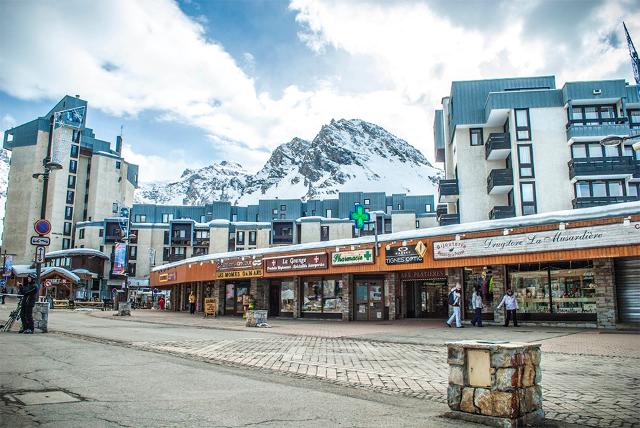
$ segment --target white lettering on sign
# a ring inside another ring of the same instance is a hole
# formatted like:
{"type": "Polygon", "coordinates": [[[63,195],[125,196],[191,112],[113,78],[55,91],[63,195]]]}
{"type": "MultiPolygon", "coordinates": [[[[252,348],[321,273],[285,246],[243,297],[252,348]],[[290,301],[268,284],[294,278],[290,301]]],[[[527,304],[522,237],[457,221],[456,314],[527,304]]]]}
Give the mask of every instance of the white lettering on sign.
{"type": "Polygon", "coordinates": [[[518,254],[530,252],[536,252],[566,250],[622,245],[640,244],[640,222],[633,222],[626,225],[621,223],[597,226],[511,235],[448,241],[433,242],[433,255],[435,260],[469,257],[477,257],[508,254],[518,254]]]}

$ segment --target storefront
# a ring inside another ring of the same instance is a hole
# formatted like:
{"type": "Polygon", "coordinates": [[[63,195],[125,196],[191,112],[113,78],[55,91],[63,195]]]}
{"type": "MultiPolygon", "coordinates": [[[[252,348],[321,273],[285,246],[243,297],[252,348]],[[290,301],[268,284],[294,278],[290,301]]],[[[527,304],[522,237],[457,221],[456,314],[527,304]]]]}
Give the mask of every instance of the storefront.
{"type": "Polygon", "coordinates": [[[447,277],[445,269],[424,269],[413,271],[404,271],[399,274],[401,282],[401,291],[396,295],[405,297],[396,299],[396,305],[400,307],[401,311],[398,317],[405,318],[443,318],[447,316],[448,306],[447,295],[448,297],[447,277]]]}
{"type": "Polygon", "coordinates": [[[251,256],[247,257],[232,257],[216,260],[216,273],[215,278],[223,281],[223,285],[224,301],[222,311],[223,315],[243,315],[245,310],[256,296],[251,296],[251,278],[257,278],[261,276],[263,272],[262,265],[262,257],[251,256]]]}
{"type": "Polygon", "coordinates": [[[359,321],[371,321],[388,319],[388,313],[385,309],[384,277],[372,276],[374,277],[358,277],[354,278],[354,286],[355,294],[353,313],[353,319],[359,321]]]}
{"type": "Polygon", "coordinates": [[[287,278],[283,279],[272,279],[269,283],[269,317],[277,316],[290,318],[294,316],[295,296],[296,280],[293,278],[287,278]]]}
{"type": "Polygon", "coordinates": [[[475,290],[482,296],[483,307],[482,314],[482,320],[494,320],[494,306],[499,303],[501,296],[494,296],[494,284],[492,272],[490,268],[484,266],[482,267],[465,267],[463,271],[463,291],[462,298],[464,303],[462,315],[464,319],[473,319],[474,314],[474,310],[472,306],[472,297],[475,290]]]}
{"type": "Polygon", "coordinates": [[[306,277],[301,280],[302,293],[301,308],[301,316],[305,318],[310,318],[341,319],[343,311],[343,302],[344,282],[341,277],[335,276],[329,276],[319,277],[306,277]]]}
{"type": "Polygon", "coordinates": [[[634,258],[623,258],[615,260],[615,273],[616,283],[618,316],[621,323],[629,323],[640,324],[640,258],[636,257],[634,258]]]}
{"type": "Polygon", "coordinates": [[[249,306],[250,294],[250,281],[235,281],[233,282],[226,282],[224,286],[225,297],[224,302],[224,315],[244,315],[244,306],[249,306]]]}

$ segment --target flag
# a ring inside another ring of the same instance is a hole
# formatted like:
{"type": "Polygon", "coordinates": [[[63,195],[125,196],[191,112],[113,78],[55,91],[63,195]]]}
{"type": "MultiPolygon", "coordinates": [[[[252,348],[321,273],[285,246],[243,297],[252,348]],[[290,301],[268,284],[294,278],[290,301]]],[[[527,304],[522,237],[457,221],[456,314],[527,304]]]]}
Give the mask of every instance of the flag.
{"type": "Polygon", "coordinates": [[[126,261],[127,243],[117,243],[114,248],[114,252],[112,274],[115,275],[124,275],[126,271],[126,261]]]}
{"type": "Polygon", "coordinates": [[[7,255],[5,260],[4,267],[4,273],[3,271],[4,276],[11,276],[12,266],[12,257],[11,255],[7,255]]]}

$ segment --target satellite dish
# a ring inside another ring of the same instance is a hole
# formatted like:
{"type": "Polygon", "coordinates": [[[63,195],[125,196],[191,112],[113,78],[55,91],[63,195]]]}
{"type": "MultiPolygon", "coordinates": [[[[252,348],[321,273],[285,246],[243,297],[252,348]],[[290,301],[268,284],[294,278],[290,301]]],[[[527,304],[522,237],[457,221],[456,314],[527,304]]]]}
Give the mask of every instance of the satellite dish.
{"type": "Polygon", "coordinates": [[[601,145],[606,146],[617,146],[621,144],[623,140],[623,138],[618,136],[612,135],[603,138],[600,142],[601,145]]]}

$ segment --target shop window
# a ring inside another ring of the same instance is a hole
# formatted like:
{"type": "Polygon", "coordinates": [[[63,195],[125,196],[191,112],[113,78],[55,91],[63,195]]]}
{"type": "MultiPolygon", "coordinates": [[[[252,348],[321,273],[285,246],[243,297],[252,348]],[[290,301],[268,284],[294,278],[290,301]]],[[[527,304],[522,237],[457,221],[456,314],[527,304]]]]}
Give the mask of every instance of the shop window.
{"type": "Polygon", "coordinates": [[[280,310],[282,312],[294,312],[294,295],[295,281],[282,281],[280,289],[281,290],[280,299],[281,297],[280,310]]]}
{"type": "Polygon", "coordinates": [[[467,307],[466,311],[470,314],[474,313],[472,306],[471,297],[475,289],[478,288],[482,297],[483,303],[483,314],[487,314],[487,318],[491,318],[493,314],[493,277],[491,271],[485,268],[469,268],[464,270],[464,297],[467,307]]]}
{"type": "Polygon", "coordinates": [[[482,128],[471,128],[470,131],[470,142],[471,146],[479,146],[483,145],[483,132],[482,128]]]}
{"type": "Polygon", "coordinates": [[[342,303],[343,281],[339,280],[315,279],[317,280],[308,280],[303,283],[303,289],[304,293],[302,311],[313,313],[342,313],[342,303]]]}
{"type": "Polygon", "coordinates": [[[529,113],[529,109],[515,109],[516,139],[519,141],[527,141],[531,140],[530,117],[529,113]]]}

